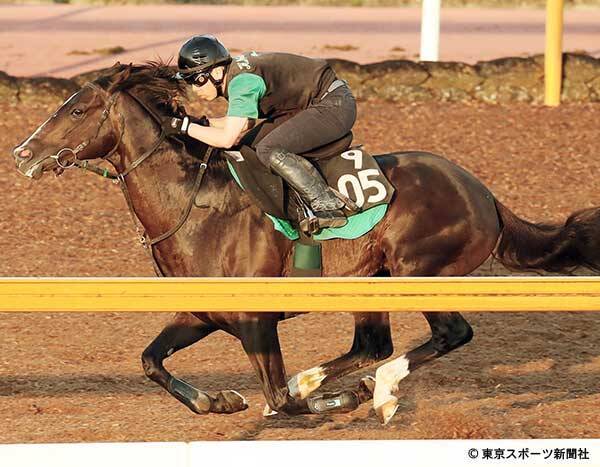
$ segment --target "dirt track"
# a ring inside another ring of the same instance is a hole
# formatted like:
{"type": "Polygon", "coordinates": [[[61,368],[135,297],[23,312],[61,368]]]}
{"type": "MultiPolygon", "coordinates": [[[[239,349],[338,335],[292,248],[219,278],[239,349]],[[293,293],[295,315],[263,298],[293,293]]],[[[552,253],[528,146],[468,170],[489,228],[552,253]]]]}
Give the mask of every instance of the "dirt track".
{"type": "MultiPolygon", "coordinates": [[[[142,350],[160,330],[169,316],[120,314],[78,316],[65,314],[0,316],[0,426],[0,442],[52,442],[146,440],[255,439],[457,438],[600,437],[600,334],[600,313],[534,314],[475,314],[468,315],[476,333],[473,343],[410,376],[401,386],[402,406],[389,426],[381,427],[366,404],[353,414],[321,417],[262,419],[264,400],[250,366],[237,341],[221,332],[174,356],[166,366],[206,391],[230,388],[241,392],[251,401],[248,411],[229,416],[195,416],[143,376],[139,359],[142,350]]],[[[600,159],[597,146],[599,105],[568,106],[552,109],[524,105],[500,106],[433,104],[400,107],[391,103],[361,103],[355,141],[365,143],[373,153],[418,148],[443,154],[476,174],[500,200],[520,215],[533,220],[560,221],[571,211],[600,203],[600,159]]],[[[136,239],[118,187],[91,174],[68,172],[58,179],[48,175],[36,184],[17,175],[8,151],[48,116],[50,108],[8,108],[0,103],[0,154],[0,186],[4,196],[0,216],[0,276],[150,276],[153,270],[136,239]]],[[[346,351],[351,342],[352,320],[348,315],[313,315],[299,317],[281,325],[282,343],[290,375],[346,351]]],[[[419,313],[393,316],[396,356],[426,340],[428,327],[419,313]]],[[[373,370],[344,378],[333,387],[355,387],[359,377],[373,370]]],[[[507,272],[485,266],[477,274],[502,274],[507,272]]]]}

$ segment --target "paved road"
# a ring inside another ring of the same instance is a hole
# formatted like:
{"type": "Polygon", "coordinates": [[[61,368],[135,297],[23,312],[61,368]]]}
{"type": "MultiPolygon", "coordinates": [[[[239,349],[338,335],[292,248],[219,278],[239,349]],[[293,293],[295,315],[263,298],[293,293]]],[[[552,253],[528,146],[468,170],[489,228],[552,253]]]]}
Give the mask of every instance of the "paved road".
{"type": "MultiPolygon", "coordinates": [[[[365,63],[395,58],[416,59],[419,49],[420,10],[415,8],[266,7],[173,5],[163,6],[140,6],[2,5],[0,11],[0,70],[19,76],[48,75],[68,77],[81,72],[111,65],[117,60],[138,62],[158,57],[167,58],[175,56],[181,43],[192,34],[210,32],[218,35],[234,52],[246,49],[287,51],[322,57],[338,57],[365,63]],[[117,55],[106,56],[92,51],[117,46],[127,50],[117,55]]],[[[444,9],[442,13],[442,31],[440,59],[472,63],[510,55],[516,56],[544,52],[544,10],[444,9]]],[[[566,51],[584,50],[595,55],[600,56],[600,9],[570,10],[565,13],[565,32],[564,47],[566,51]]]]}

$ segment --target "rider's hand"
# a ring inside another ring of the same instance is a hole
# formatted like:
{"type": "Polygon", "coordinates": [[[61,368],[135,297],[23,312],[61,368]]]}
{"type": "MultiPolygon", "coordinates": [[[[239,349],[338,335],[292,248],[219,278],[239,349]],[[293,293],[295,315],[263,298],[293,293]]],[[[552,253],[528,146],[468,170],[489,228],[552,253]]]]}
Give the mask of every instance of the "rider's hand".
{"type": "Polygon", "coordinates": [[[163,125],[166,136],[174,136],[187,135],[188,128],[191,122],[189,117],[187,116],[182,118],[174,117],[170,117],[166,119],[163,125]]]}
{"type": "Polygon", "coordinates": [[[197,124],[201,126],[210,126],[209,119],[205,116],[198,118],[191,116],[185,116],[181,118],[177,117],[171,117],[166,120],[164,124],[166,136],[170,136],[187,135],[191,123],[197,124]]]}

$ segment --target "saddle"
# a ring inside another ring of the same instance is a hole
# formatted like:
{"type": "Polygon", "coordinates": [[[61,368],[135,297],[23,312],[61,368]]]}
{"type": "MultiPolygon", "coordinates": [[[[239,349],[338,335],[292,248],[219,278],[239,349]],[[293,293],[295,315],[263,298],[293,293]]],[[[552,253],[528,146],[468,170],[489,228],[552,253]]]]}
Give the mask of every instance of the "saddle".
{"type": "MultiPolygon", "coordinates": [[[[347,203],[346,213],[349,217],[390,201],[394,191],[392,186],[383,174],[374,158],[360,146],[350,147],[354,136],[350,132],[339,139],[302,155],[313,163],[333,190],[347,203]]],[[[274,174],[261,163],[257,156],[254,148],[260,139],[261,129],[257,128],[243,139],[239,147],[224,152],[230,171],[240,186],[244,189],[263,212],[280,220],[287,220],[295,229],[311,214],[310,210],[295,192],[284,183],[282,178],[274,174]]]]}

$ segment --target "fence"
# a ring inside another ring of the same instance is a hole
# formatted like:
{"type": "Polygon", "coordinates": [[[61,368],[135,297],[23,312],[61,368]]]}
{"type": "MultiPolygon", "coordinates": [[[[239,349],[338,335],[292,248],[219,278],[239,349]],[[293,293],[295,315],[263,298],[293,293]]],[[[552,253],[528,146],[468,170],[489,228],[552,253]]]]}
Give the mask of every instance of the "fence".
{"type": "Polygon", "coordinates": [[[505,312],[530,311],[600,311],[600,279],[592,277],[507,277],[481,278],[462,278],[189,278],[20,278],[0,279],[0,312],[170,312],[207,311],[230,312],[242,311],[333,312],[371,311],[409,312],[420,311],[505,312]]]}

